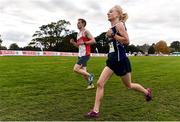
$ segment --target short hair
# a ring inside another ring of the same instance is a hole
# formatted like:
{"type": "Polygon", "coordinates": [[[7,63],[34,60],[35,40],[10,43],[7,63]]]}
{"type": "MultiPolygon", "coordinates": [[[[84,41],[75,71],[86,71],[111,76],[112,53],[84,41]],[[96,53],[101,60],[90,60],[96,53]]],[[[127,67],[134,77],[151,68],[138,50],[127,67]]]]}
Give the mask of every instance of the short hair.
{"type": "Polygon", "coordinates": [[[80,21],[84,24],[84,28],[86,25],[86,20],[81,18],[79,18],[78,21],[80,21]]]}

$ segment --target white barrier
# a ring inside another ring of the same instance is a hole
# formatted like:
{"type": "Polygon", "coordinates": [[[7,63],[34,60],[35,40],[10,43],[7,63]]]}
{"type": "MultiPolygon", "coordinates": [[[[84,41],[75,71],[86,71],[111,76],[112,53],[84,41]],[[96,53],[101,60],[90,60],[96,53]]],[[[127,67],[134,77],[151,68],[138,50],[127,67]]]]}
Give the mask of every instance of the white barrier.
{"type": "MultiPolygon", "coordinates": [[[[59,52],[45,51],[22,51],[8,50],[0,50],[0,56],[78,56],[78,53],[70,52],[59,52]]],[[[107,56],[107,54],[91,53],[91,56],[98,56],[103,57],[107,56]]]]}
{"type": "MultiPolygon", "coordinates": [[[[78,53],[70,52],[61,52],[45,51],[23,51],[7,50],[0,50],[0,56],[78,56],[78,53]]],[[[107,55],[108,54],[98,53],[91,53],[91,56],[96,57],[106,57],[107,55]]],[[[162,55],[155,54],[153,55],[147,55],[150,56],[180,56],[180,54],[178,55],[179,54],[175,55],[175,54],[168,55],[160,54],[162,55]]],[[[136,56],[134,55],[127,54],[128,58],[130,56],[136,56]]],[[[145,55],[140,55],[143,56],[145,55]]],[[[137,56],[139,56],[138,54],[137,56]]]]}

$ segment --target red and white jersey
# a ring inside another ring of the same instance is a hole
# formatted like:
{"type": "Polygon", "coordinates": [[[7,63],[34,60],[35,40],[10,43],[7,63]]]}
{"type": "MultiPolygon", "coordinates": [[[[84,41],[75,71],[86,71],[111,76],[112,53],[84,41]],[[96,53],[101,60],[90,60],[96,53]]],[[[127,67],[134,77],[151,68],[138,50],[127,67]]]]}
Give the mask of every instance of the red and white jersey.
{"type": "MultiPolygon", "coordinates": [[[[83,45],[79,45],[79,51],[78,55],[79,57],[86,56],[90,56],[90,49],[91,51],[90,46],[89,44],[81,44],[83,45]]],[[[77,36],[77,43],[80,43],[85,42],[90,40],[85,36],[85,31],[87,30],[82,30],[84,31],[80,31],[77,36]]]]}

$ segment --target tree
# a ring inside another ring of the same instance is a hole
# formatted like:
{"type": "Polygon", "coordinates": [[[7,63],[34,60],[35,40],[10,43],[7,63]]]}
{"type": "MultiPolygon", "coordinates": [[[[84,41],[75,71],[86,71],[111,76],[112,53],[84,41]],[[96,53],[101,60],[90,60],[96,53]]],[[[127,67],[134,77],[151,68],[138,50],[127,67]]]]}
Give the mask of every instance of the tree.
{"type": "Polygon", "coordinates": [[[162,40],[160,41],[157,43],[156,42],[155,49],[158,54],[162,53],[165,54],[169,54],[170,53],[170,49],[168,47],[166,42],[162,40]]]}
{"type": "Polygon", "coordinates": [[[96,43],[96,47],[95,45],[92,51],[93,52],[95,52],[95,48],[97,48],[99,53],[108,53],[109,49],[109,46],[108,41],[105,35],[106,35],[106,32],[104,32],[99,35],[100,36],[95,37],[96,43]]]}
{"type": "Polygon", "coordinates": [[[155,44],[154,43],[149,47],[148,52],[148,54],[155,54],[155,44]]]}
{"type": "Polygon", "coordinates": [[[14,43],[10,45],[9,50],[19,50],[20,49],[18,45],[15,43],[14,43]]]}
{"type": "Polygon", "coordinates": [[[0,50],[7,50],[7,48],[6,47],[1,45],[3,41],[1,38],[1,34],[0,37],[0,50]]]}
{"type": "Polygon", "coordinates": [[[171,43],[170,46],[175,52],[180,52],[180,41],[175,41],[171,43]]]}
{"type": "Polygon", "coordinates": [[[2,43],[3,40],[1,38],[1,34],[0,37],[0,48],[2,43]]]}
{"type": "Polygon", "coordinates": [[[72,37],[75,41],[77,37],[77,32],[71,31],[73,32],[67,35],[63,38],[62,37],[62,42],[57,43],[57,45],[53,48],[57,51],[66,52],[77,52],[78,50],[79,49],[71,44],[70,45],[70,40],[72,37]]]}
{"type": "Polygon", "coordinates": [[[147,53],[149,48],[150,48],[150,45],[146,44],[144,44],[141,46],[137,45],[137,47],[139,50],[140,51],[143,53],[147,53]]]}
{"type": "Polygon", "coordinates": [[[3,46],[2,47],[1,45],[0,50],[7,50],[7,47],[3,46]]]}
{"type": "MultiPolygon", "coordinates": [[[[62,20],[60,20],[56,22],[50,22],[52,23],[45,25],[41,25],[43,26],[39,27],[40,30],[35,32],[34,36],[33,34],[34,39],[30,42],[30,45],[37,43],[35,42],[39,42],[46,48],[44,49],[50,50],[54,50],[55,47],[57,49],[57,46],[61,46],[60,45],[60,44],[63,40],[64,37],[70,33],[71,32],[67,29],[66,29],[69,24],[70,26],[70,22],[68,21],[62,20]]],[[[61,47],[58,47],[59,48],[61,47]]]]}
{"type": "Polygon", "coordinates": [[[137,49],[139,48],[132,44],[130,45],[126,45],[124,46],[126,50],[127,53],[131,52],[129,53],[138,52],[142,52],[143,54],[143,51],[139,49],[137,49]]]}
{"type": "Polygon", "coordinates": [[[34,46],[33,46],[27,45],[29,46],[26,46],[22,48],[19,49],[21,50],[34,51],[40,51],[40,49],[34,46]]]}

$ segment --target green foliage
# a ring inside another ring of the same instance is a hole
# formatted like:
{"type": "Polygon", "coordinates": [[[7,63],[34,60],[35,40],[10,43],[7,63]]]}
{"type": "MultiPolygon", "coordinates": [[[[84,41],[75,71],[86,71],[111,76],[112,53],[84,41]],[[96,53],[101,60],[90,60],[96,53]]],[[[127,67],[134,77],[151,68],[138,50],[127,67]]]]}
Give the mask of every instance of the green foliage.
{"type": "Polygon", "coordinates": [[[127,53],[132,52],[130,53],[137,52],[143,52],[143,51],[139,49],[139,48],[132,44],[130,45],[125,45],[125,48],[127,53]]]}
{"type": "MultiPolygon", "coordinates": [[[[180,97],[179,99],[180,94],[179,90],[180,82],[179,83],[180,75],[180,67],[179,63],[180,57],[130,57],[133,70],[132,75],[133,81],[142,84],[145,88],[150,87],[153,91],[153,101],[147,103],[144,99],[143,95],[137,92],[126,89],[119,77],[113,75],[106,84],[104,97],[102,107],[101,105],[100,117],[97,119],[92,119],[84,118],[84,114],[92,108],[94,101],[96,89],[90,90],[86,90],[87,83],[83,78],[72,71],[74,65],[76,61],[77,57],[0,57],[0,121],[11,121],[15,120],[20,121],[71,121],[75,120],[80,121],[97,121],[95,120],[104,121],[148,121],[180,121],[180,97]]],[[[88,71],[95,73],[95,83],[105,65],[106,58],[100,58],[92,57],[88,63],[88,71]]]]}
{"type": "Polygon", "coordinates": [[[148,54],[155,54],[156,50],[155,49],[155,44],[153,44],[149,47],[148,52],[148,54]]]}
{"type": "Polygon", "coordinates": [[[0,50],[7,50],[7,48],[6,47],[1,45],[3,41],[1,38],[1,34],[0,37],[0,50]]]}
{"type": "Polygon", "coordinates": [[[78,48],[74,46],[71,44],[70,43],[70,39],[72,38],[76,40],[77,34],[77,32],[73,32],[63,38],[62,41],[63,42],[57,43],[57,44],[54,48],[54,50],[62,52],[78,52],[78,48]]]}
{"type": "Polygon", "coordinates": [[[0,46],[0,50],[7,50],[7,47],[4,46],[0,46]]]}
{"type": "Polygon", "coordinates": [[[0,50],[7,50],[7,48],[6,47],[1,45],[3,41],[1,38],[1,34],[0,37],[0,50]]]}
{"type": "Polygon", "coordinates": [[[96,46],[100,54],[101,53],[108,53],[109,49],[108,41],[105,35],[106,35],[106,32],[101,33],[99,36],[98,36],[95,38],[96,42],[96,46]]]}
{"type": "Polygon", "coordinates": [[[170,46],[173,50],[175,52],[180,52],[180,41],[175,41],[173,42],[172,42],[170,46]]]}
{"type": "Polygon", "coordinates": [[[15,43],[12,43],[9,48],[11,50],[19,50],[19,46],[15,43]]]}
{"type": "Polygon", "coordinates": [[[145,53],[147,53],[150,46],[151,45],[145,44],[141,45],[140,46],[138,45],[136,46],[139,50],[141,52],[144,54],[145,53]]]}
{"type": "Polygon", "coordinates": [[[45,50],[54,50],[55,47],[61,43],[62,43],[64,37],[70,33],[70,32],[67,28],[68,25],[70,25],[70,22],[65,20],[60,20],[56,22],[51,22],[51,23],[46,25],[42,25],[42,26],[38,28],[41,30],[36,31],[35,34],[33,34],[34,39],[31,40],[33,41],[29,44],[35,44],[36,42],[40,42],[45,48],[45,50]]]}
{"type": "Polygon", "coordinates": [[[33,46],[26,46],[22,48],[20,48],[20,50],[33,51],[41,51],[41,49],[37,47],[33,46]]]}
{"type": "Polygon", "coordinates": [[[0,48],[2,43],[3,40],[1,38],[1,34],[0,37],[0,48]]]}

